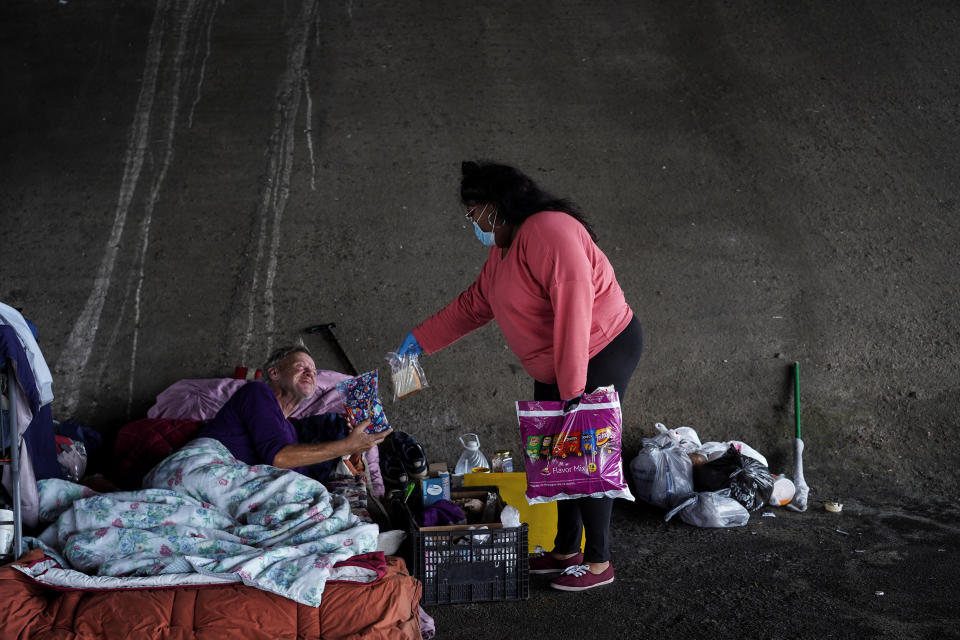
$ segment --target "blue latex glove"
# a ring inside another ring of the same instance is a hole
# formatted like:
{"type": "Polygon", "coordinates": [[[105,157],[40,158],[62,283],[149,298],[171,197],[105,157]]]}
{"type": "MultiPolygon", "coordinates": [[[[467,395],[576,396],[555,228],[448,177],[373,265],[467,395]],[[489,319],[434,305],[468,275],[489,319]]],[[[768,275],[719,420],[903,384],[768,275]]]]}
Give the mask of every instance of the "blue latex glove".
{"type": "Polygon", "coordinates": [[[411,331],[405,338],[397,351],[398,356],[410,355],[413,356],[418,356],[424,351],[416,339],[413,333],[411,331]]]}

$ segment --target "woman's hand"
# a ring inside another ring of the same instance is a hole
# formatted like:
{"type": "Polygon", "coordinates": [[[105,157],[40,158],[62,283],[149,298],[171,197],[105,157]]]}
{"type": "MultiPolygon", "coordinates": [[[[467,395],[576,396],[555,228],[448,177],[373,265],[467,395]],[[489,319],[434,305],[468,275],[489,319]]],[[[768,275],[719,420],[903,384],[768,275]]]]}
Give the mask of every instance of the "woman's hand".
{"type": "Polygon", "coordinates": [[[581,395],[564,401],[564,407],[563,412],[566,414],[573,410],[579,405],[582,394],[581,395]]]}

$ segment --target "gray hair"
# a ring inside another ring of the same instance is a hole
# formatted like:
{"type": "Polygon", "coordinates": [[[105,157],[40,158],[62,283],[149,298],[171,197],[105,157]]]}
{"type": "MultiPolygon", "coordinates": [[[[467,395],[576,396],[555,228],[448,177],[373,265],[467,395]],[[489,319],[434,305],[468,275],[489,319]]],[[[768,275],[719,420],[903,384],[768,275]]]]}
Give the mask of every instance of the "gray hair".
{"type": "Polygon", "coordinates": [[[295,344],[280,347],[271,352],[267,360],[261,367],[262,374],[265,379],[269,381],[269,369],[277,366],[286,358],[292,354],[297,353],[304,353],[312,358],[312,355],[302,340],[298,340],[295,344]]]}

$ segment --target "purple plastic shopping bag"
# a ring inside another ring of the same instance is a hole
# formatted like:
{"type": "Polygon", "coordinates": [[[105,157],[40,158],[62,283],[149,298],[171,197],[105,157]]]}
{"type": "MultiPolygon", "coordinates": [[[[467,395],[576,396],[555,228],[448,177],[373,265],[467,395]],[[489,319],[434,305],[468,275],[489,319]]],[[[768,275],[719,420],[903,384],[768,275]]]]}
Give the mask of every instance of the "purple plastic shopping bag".
{"type": "Polygon", "coordinates": [[[527,484],[526,497],[529,504],[584,497],[611,497],[635,500],[627,486],[622,464],[621,451],[622,420],[618,393],[610,391],[583,395],[578,406],[564,415],[562,401],[517,401],[517,413],[524,449],[527,484]]]}

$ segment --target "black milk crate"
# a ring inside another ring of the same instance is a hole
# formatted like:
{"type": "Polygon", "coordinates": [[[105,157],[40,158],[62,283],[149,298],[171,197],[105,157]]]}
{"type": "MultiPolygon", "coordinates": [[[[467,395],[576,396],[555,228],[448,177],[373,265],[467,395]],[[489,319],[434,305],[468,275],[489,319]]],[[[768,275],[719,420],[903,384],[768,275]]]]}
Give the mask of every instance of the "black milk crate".
{"type": "MultiPolygon", "coordinates": [[[[467,525],[420,527],[412,520],[408,535],[412,572],[423,584],[423,605],[494,601],[525,600],[529,598],[528,538],[528,525],[523,523],[518,527],[503,527],[499,522],[475,525],[473,530],[467,525]]],[[[478,491],[454,491],[455,497],[478,491]]]]}
{"type": "Polygon", "coordinates": [[[517,527],[505,528],[498,524],[487,525],[487,529],[469,529],[463,526],[427,527],[412,531],[413,575],[423,583],[423,601],[424,605],[528,599],[529,595],[527,552],[527,524],[517,527]]]}

